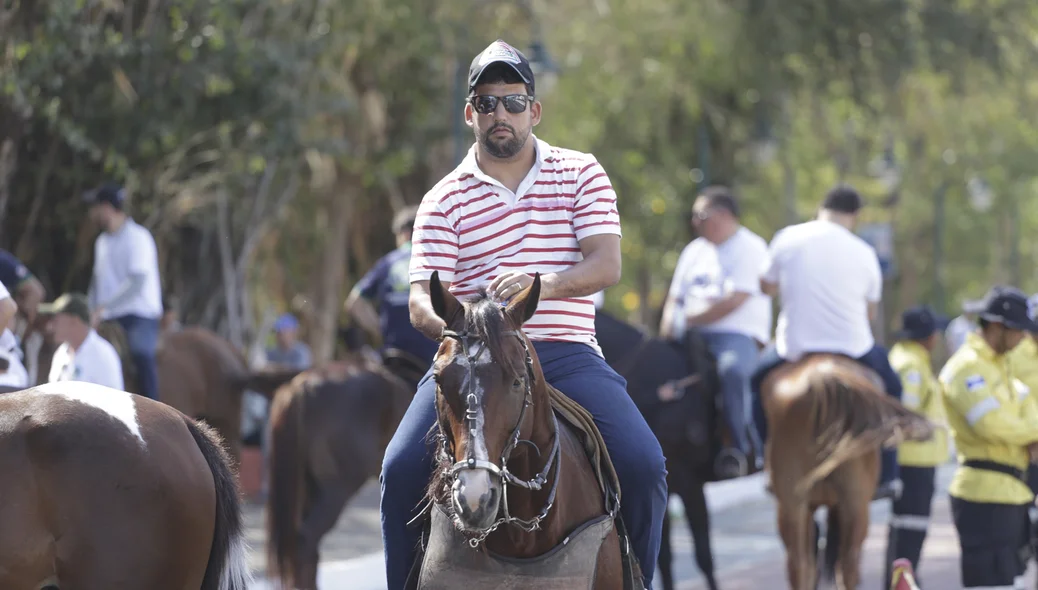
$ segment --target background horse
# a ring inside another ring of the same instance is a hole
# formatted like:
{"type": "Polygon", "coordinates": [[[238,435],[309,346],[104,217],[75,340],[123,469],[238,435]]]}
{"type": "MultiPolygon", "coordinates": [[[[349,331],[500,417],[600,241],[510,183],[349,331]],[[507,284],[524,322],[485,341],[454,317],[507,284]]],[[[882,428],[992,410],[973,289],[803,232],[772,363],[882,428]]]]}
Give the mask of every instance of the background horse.
{"type": "MultiPolygon", "coordinates": [[[[714,459],[721,446],[716,433],[719,423],[715,401],[719,383],[712,356],[704,346],[685,348],[658,338],[652,338],[602,310],[596,310],[596,336],[607,362],[627,380],[629,393],[660,442],[667,464],[669,493],[678,495],[684,504],[686,516],[694,542],[695,559],[710,589],[716,590],[710,535],[709,513],[704,488],[706,482],[713,480],[714,459]],[[679,398],[668,402],[661,401],[657,392],[664,383],[687,381],[679,398]]],[[[658,564],[664,590],[674,590],[670,533],[670,517],[664,519],[658,564]]]]}
{"type": "MultiPolygon", "coordinates": [[[[178,331],[161,333],[156,355],[160,401],[167,404],[196,419],[204,419],[220,433],[235,464],[239,461],[241,445],[241,409],[246,377],[250,374],[246,359],[230,342],[206,328],[193,326],[178,331]]],[[[124,331],[116,321],[105,321],[98,326],[98,333],[112,344],[120,355],[124,374],[124,386],[127,392],[137,393],[136,374],[124,331]]],[[[41,343],[34,345],[37,355],[37,383],[45,383],[48,379],[51,360],[57,347],[48,333],[41,343]]]]}
{"type": "MultiPolygon", "coordinates": [[[[346,504],[369,479],[378,475],[386,447],[414,395],[415,388],[378,365],[359,359],[336,362],[300,373],[289,383],[276,390],[271,407],[270,422],[269,493],[267,501],[268,575],[279,580],[285,588],[316,590],[320,540],[336,523],[346,504]]],[[[262,394],[292,373],[256,374],[249,383],[262,394]]]]}
{"type": "Polygon", "coordinates": [[[0,587],[24,589],[145,588],[156,590],[246,590],[250,579],[236,481],[217,434],[166,405],[94,384],[70,382],[51,384],[0,396],[0,499],[0,587]]]}
{"type": "MultiPolygon", "coordinates": [[[[438,441],[440,450],[428,493],[433,504],[429,547],[420,576],[423,583],[435,578],[434,587],[455,587],[466,580],[477,587],[523,579],[526,587],[589,587],[601,590],[625,588],[625,570],[617,529],[608,510],[610,490],[604,498],[599,478],[578,436],[565,419],[557,419],[548,387],[535,352],[520,327],[535,314],[540,292],[540,278],[536,275],[531,286],[516,295],[504,309],[485,294],[463,304],[445,289],[434,272],[430,282],[433,309],[449,328],[436,358],[438,441]],[[541,577],[499,577],[498,568],[523,567],[519,561],[552,553],[559,556],[583,543],[574,536],[577,528],[596,525],[587,562],[582,553],[571,559],[587,569],[562,582],[545,564],[530,573],[541,577]],[[475,552],[465,544],[465,537],[485,542],[487,553],[475,552]],[[486,555],[495,570],[469,561],[474,555],[486,555]],[[560,547],[573,534],[573,543],[560,547]]],[[[641,573],[634,571],[634,579],[641,581],[641,573]]]]}
{"type": "Polygon", "coordinates": [[[877,486],[880,464],[880,447],[908,440],[925,440],[932,436],[933,426],[926,418],[903,407],[897,400],[886,395],[878,376],[850,358],[817,353],[796,363],[781,366],[767,377],[762,388],[770,433],[766,454],[773,492],[778,502],[778,528],[787,552],[787,571],[791,590],[814,590],[817,582],[816,553],[817,548],[813,516],[818,507],[828,506],[827,540],[823,573],[842,590],[856,589],[859,583],[861,548],[868,532],[869,506],[877,486]]]}

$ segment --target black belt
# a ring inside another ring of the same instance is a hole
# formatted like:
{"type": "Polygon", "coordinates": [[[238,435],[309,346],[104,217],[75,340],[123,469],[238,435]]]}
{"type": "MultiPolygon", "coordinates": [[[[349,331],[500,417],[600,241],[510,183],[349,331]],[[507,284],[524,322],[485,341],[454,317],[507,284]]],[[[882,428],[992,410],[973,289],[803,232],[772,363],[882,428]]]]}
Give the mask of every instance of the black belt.
{"type": "Polygon", "coordinates": [[[963,464],[965,467],[996,472],[1011,476],[1021,481],[1026,482],[1026,472],[1006,464],[985,460],[966,460],[963,464]]]}

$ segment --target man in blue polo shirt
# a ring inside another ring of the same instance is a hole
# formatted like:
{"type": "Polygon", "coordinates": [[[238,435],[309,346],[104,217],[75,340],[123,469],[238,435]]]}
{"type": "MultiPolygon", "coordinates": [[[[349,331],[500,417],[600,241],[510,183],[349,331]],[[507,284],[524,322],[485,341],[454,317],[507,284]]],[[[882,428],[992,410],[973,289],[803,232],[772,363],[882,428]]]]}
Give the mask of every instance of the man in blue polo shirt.
{"type": "Polygon", "coordinates": [[[417,331],[411,324],[408,304],[410,289],[409,267],[412,232],[418,207],[406,207],[393,216],[392,228],[396,238],[397,248],[381,258],[369,272],[355,285],[345,304],[345,309],[357,324],[376,339],[381,339],[383,350],[392,348],[406,352],[423,365],[417,368],[420,375],[428,369],[438,348],[438,344],[417,331]]]}

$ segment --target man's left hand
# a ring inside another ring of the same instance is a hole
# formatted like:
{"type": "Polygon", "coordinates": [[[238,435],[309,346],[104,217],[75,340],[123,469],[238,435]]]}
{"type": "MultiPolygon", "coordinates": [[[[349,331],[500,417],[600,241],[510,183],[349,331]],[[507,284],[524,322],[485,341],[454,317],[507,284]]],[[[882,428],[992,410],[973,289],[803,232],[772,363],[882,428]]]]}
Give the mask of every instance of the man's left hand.
{"type": "Polygon", "coordinates": [[[490,296],[497,301],[504,302],[513,297],[528,287],[533,283],[533,277],[525,273],[510,271],[500,275],[491,282],[487,289],[490,296]]]}

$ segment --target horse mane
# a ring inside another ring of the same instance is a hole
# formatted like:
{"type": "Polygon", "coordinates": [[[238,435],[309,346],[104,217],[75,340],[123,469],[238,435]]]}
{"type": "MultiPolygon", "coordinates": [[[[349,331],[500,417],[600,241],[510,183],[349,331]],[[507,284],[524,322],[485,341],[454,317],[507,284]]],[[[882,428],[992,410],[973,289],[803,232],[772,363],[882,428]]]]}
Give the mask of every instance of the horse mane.
{"type": "MultiPolygon", "coordinates": [[[[512,336],[503,333],[520,328],[511,326],[503,311],[501,304],[493,300],[483,287],[475,296],[462,302],[464,313],[465,326],[463,330],[485,343],[494,363],[506,369],[509,374],[517,377],[526,373],[525,357],[505,353],[504,342],[512,336]]],[[[448,513],[453,519],[453,508],[446,498],[448,491],[446,476],[453,463],[452,458],[434,451],[436,463],[425,494],[428,501],[441,505],[448,513]]],[[[446,435],[438,422],[430,430],[425,441],[435,450],[444,444],[446,435]]]]}
{"type": "Polygon", "coordinates": [[[804,495],[817,483],[824,479],[845,462],[863,455],[881,445],[887,446],[911,439],[924,440],[932,434],[933,426],[926,418],[908,409],[886,394],[881,384],[874,382],[869,373],[846,364],[853,361],[840,362],[833,359],[811,362],[794,382],[782,385],[796,388],[808,395],[810,406],[810,422],[815,442],[813,450],[818,464],[797,484],[797,492],[804,495]]]}

